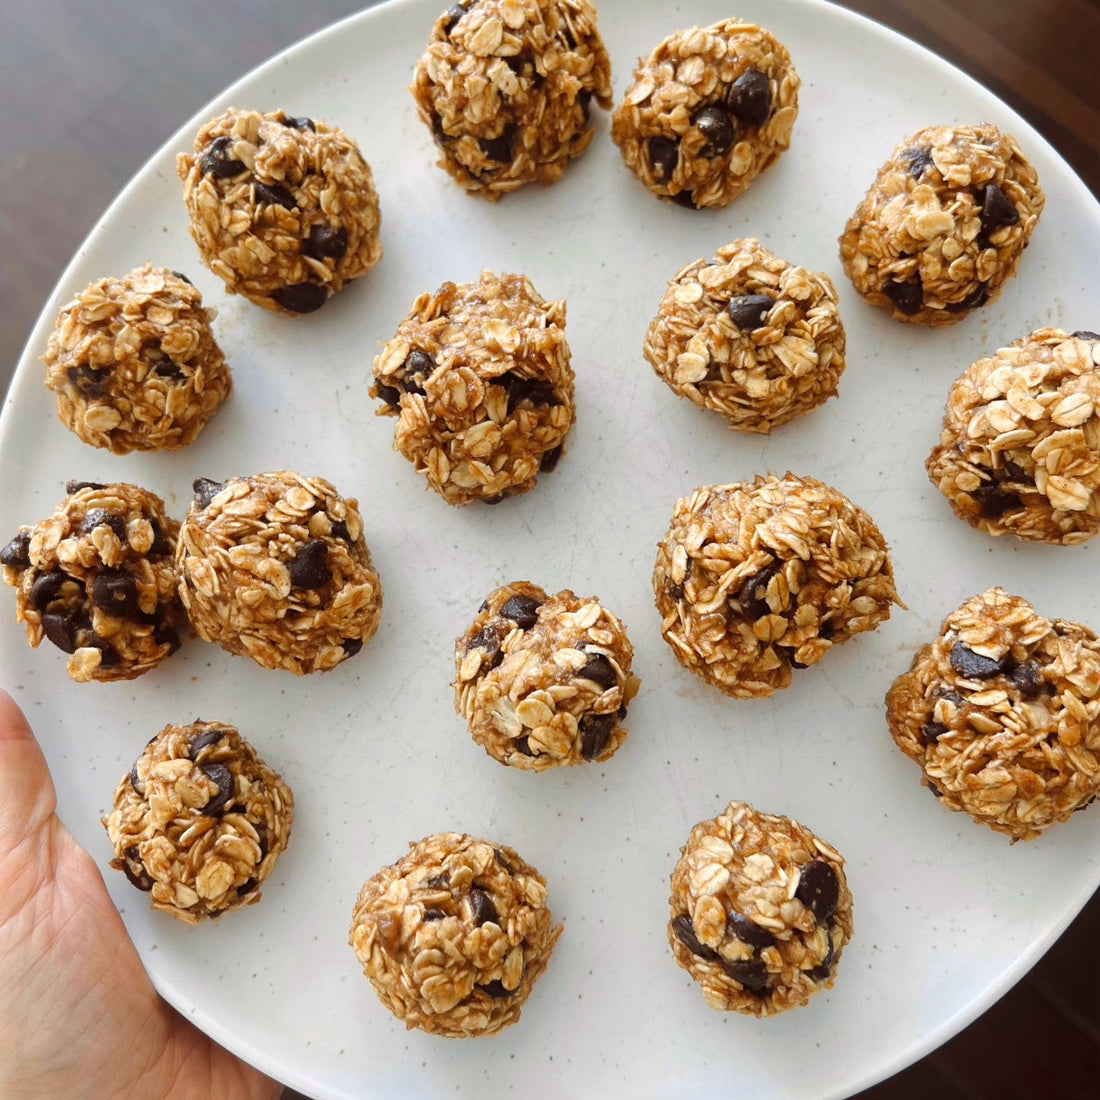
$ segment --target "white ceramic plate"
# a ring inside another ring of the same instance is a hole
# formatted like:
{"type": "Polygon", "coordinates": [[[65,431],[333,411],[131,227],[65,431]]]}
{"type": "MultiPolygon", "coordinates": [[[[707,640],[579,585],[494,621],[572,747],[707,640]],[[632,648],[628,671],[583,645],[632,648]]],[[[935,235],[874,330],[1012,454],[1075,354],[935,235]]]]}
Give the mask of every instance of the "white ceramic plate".
{"type": "MultiPolygon", "coordinates": [[[[260,67],[191,120],[122,193],[73,260],[30,340],[1,421],[0,535],[50,513],[68,477],[133,480],[163,495],[175,516],[185,513],[192,479],[288,467],[323,476],[360,501],[385,592],[384,622],[373,644],[333,673],[295,680],[193,640],[163,668],[130,684],[73,685],[56,649],[27,650],[7,602],[0,639],[1,676],[32,719],[57,779],[62,816],[102,866],[111,854],[99,822],[116,783],[153,732],[199,715],[236,723],[292,785],[299,810],[290,846],[257,906],[197,929],[153,913],[119,873],[108,882],[157,988],[202,1028],[273,1075],[315,1096],[570,1095],[829,1097],[854,1092],[910,1062],[956,1032],[1017,980],[1076,913],[1100,879],[1100,812],[1081,814],[1033,844],[1017,845],[937,806],[886,733],[881,697],[948,609],[995,582],[1031,599],[1041,612],[1100,624],[1097,548],[1055,549],[986,538],[957,521],[922,472],[951,379],[976,357],[1044,323],[1093,329],[1100,213],[1084,187],[1037,133],[982,88],[921,49],[867,21],[814,0],[740,4],[787,44],[804,81],[792,150],[725,212],[694,212],[656,202],[623,167],[601,116],[594,146],[553,188],[523,191],[494,206],[464,196],[439,168],[405,85],[442,0],[400,0],[347,20],[260,67]],[[830,481],[870,512],[891,542],[903,610],[874,634],[859,636],[767,702],[730,701],[680,669],[660,638],[649,582],[654,550],[676,499],[697,485],[792,469],[830,481]],[[392,421],[376,419],[366,393],[371,357],[419,292],[484,269],[525,271],[545,297],[566,297],[580,412],[568,455],[534,492],[495,508],[449,509],[390,447],[392,421]],[[345,127],[374,166],[382,204],[385,258],[375,271],[314,316],[286,319],[225,296],[190,244],[172,160],[201,122],[230,103],[324,117],[345,127]],[[508,842],[543,871],[566,931],[518,1026],[491,1040],[458,1043],[407,1032],[380,1006],[345,942],[351,906],[363,879],[423,835],[453,828],[508,842]],[[787,1016],[763,1022],[712,1012],[666,948],[668,875],[690,827],[734,798],[799,818],[846,854],[857,925],[833,990],[787,1016]],[[1038,168],[1049,202],[1018,275],[995,303],[948,332],[900,326],[858,301],[839,269],[835,238],[878,167],[901,136],[927,123],[984,120],[1013,131],[1038,168]],[[838,400],[767,439],[736,435],[659,384],[641,355],[642,334],[668,279],[681,264],[741,235],[756,235],[781,256],[830,273],[840,289],[850,353],[838,400]],[[643,682],[624,748],[607,764],[538,775],[503,769],[473,744],[451,707],[452,646],[487,590],[518,577],[599,596],[628,624],[643,682]],[[120,458],[84,446],[58,423],[37,362],[59,304],[90,280],[149,260],[188,272],[220,312],[215,331],[234,369],[236,393],[196,444],[179,454],[120,458]]],[[[725,0],[665,5],[603,0],[600,20],[620,96],[635,60],[674,28],[728,16],[725,0]]]]}

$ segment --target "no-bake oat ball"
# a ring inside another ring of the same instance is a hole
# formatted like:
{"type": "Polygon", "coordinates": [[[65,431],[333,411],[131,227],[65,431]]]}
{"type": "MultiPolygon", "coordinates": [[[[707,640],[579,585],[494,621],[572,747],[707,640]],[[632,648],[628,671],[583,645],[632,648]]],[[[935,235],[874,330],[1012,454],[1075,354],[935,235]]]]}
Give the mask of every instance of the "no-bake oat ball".
{"type": "Polygon", "coordinates": [[[887,720],[896,745],[921,767],[922,783],[949,809],[966,812],[976,821],[1018,840],[1030,840],[1092,802],[1100,792],[1100,644],[1092,631],[1079,623],[1041,617],[1025,599],[994,588],[969,599],[944,619],[938,638],[918,650],[908,671],[896,679],[886,698],[887,720]]]}
{"type": "Polygon", "coordinates": [[[355,903],[349,941],[381,1002],[407,1026],[450,1038],[489,1036],[516,1022],[533,985],[545,969],[562,927],[553,925],[544,878],[510,848],[467,835],[444,832],[410,845],[409,854],[367,879],[355,903]]]}
{"type": "Polygon", "coordinates": [[[499,762],[522,769],[539,770],[558,765],[608,760],[620,747],[628,732],[620,723],[640,683],[631,671],[633,650],[621,622],[595,599],[581,599],[567,589],[552,596],[531,582],[516,582],[496,589],[483,602],[473,622],[455,643],[455,707],[467,722],[472,738],[499,762]]]}
{"type": "Polygon", "coordinates": [[[435,22],[428,45],[416,66],[411,88],[421,120],[429,127],[441,154],[439,163],[465,190],[493,201],[526,183],[549,184],[561,177],[569,160],[583,153],[595,133],[590,122],[591,100],[608,110],[611,105],[610,64],[596,25],[596,12],[589,0],[469,0],[449,7],[435,22]]]}
{"type": "Polygon", "coordinates": [[[678,395],[722,415],[735,430],[765,433],[816,407],[836,394],[837,382],[845,366],[845,332],[839,316],[837,295],[829,277],[785,262],[748,237],[722,246],[712,260],[698,259],[682,268],[672,279],[646,334],[643,353],[659,377],[678,395]]]}
{"type": "Polygon", "coordinates": [[[673,33],[634,69],[634,80],[613,115],[612,136],[629,168],[653,194],[690,208],[727,206],[788,148],[796,115],[800,81],[787,50],[767,29],[732,18],[706,28],[693,27],[673,33]]]}
{"type": "Polygon", "coordinates": [[[394,445],[449,504],[464,505],[476,500],[491,503],[533,489],[540,472],[552,472],[563,452],[565,437],[575,418],[573,375],[565,332],[565,301],[544,301],[524,275],[484,273],[476,283],[445,283],[433,294],[421,294],[373,364],[375,382],[369,393],[383,402],[378,415],[395,416],[394,445]]]}
{"type": "Polygon", "coordinates": [[[180,614],[173,561],[179,524],[165,515],[163,502],[155,495],[134,485],[69,481],[66,497],[49,517],[32,526],[23,526],[0,552],[4,583],[16,589],[16,620],[24,623],[29,644],[36,648],[44,637],[66,654],[68,675],[77,682],[129,680],[157,666],[181,646],[176,624],[180,614]]]}
{"type": "Polygon", "coordinates": [[[856,290],[872,304],[889,310],[895,319],[934,327],[952,325],[996,297],[1003,283],[1014,274],[1046,201],[1034,168],[1011,136],[988,124],[979,126],[929,126],[904,139],[881,169],[839,238],[842,263],[856,290]]]}
{"type": "Polygon", "coordinates": [[[817,663],[833,647],[887,619],[897,598],[887,544],[869,515],[839,492],[815,479],[787,474],[782,478],[758,476],[751,482],[701,487],[677,502],[669,528],[659,545],[652,580],[664,638],[682,665],[734,697],[764,697],[791,684],[792,671],[817,663]]]}
{"type": "Polygon", "coordinates": [[[204,263],[224,281],[230,293],[240,293],[262,308],[294,314],[313,313],[348,282],[364,274],[381,259],[379,206],[371,171],[355,143],[339,128],[309,118],[231,108],[202,127],[194,140],[194,154],[182,153],[177,157],[177,172],[184,185],[184,201],[190,220],[190,231],[204,263]]]}
{"type": "Polygon", "coordinates": [[[195,498],[181,528],[176,561],[181,599],[196,633],[234,654],[250,657],[266,669],[284,669],[298,675],[329,670],[360,651],[376,632],[381,613],[382,590],[366,544],[356,499],[341,497],[329,482],[284,470],[247,477],[233,477],[222,483],[200,478],[194,482],[195,498]]]}
{"type": "Polygon", "coordinates": [[[86,443],[123,455],[135,450],[177,450],[192,442],[231,391],[231,375],[210,327],[216,311],[203,307],[200,293],[183,274],[147,264],[119,278],[107,277],[92,283],[62,307],[44,356],[47,386],[56,393],[58,415],[63,424],[86,443]]]}
{"type": "Polygon", "coordinates": [[[677,963],[699,983],[708,1006],[763,1018],[806,1004],[815,993],[833,986],[838,961],[852,934],[852,898],[845,878],[843,858],[833,848],[797,822],[781,816],[760,813],[746,803],[734,801],[718,817],[695,825],[672,874],[668,939],[677,963]]]}
{"type": "Polygon", "coordinates": [[[930,478],[948,500],[955,513],[973,526],[992,535],[1012,534],[1022,539],[1067,545],[1082,543],[1100,532],[1100,335],[1086,331],[1070,333],[1044,327],[973,363],[954,384],[948,397],[940,440],[925,463],[930,478]]]}
{"type": "Polygon", "coordinates": [[[257,756],[255,749],[230,725],[198,720],[186,726],[168,725],[149,742],[127,775],[118,783],[110,816],[103,821],[116,854],[110,866],[123,872],[136,888],[150,894],[151,907],[191,924],[258,902],[261,887],[288,841],[293,818],[293,796],[283,780],[257,756]]]}

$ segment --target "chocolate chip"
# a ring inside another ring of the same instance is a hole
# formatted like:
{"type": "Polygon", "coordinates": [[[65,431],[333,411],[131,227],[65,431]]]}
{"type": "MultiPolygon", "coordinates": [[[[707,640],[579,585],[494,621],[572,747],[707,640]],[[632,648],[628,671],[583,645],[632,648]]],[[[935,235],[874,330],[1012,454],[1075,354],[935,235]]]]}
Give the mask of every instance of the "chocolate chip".
{"type": "Polygon", "coordinates": [[[983,283],[979,283],[977,288],[959,302],[949,303],[944,306],[948,312],[959,313],[980,307],[988,302],[990,295],[988,287],[983,283]]]}
{"type": "Polygon", "coordinates": [[[41,624],[44,634],[49,641],[58,648],[67,653],[74,653],[77,647],[77,624],[72,616],[64,613],[52,612],[46,612],[41,615],[41,624]]]}
{"type": "Polygon", "coordinates": [[[455,4],[447,9],[445,20],[442,29],[444,34],[449,35],[457,23],[466,13],[466,8],[460,4],[455,4]]]}
{"type": "Polygon", "coordinates": [[[526,630],[535,625],[537,618],[537,612],[542,602],[527,595],[516,595],[509,598],[500,609],[499,614],[504,617],[513,621],[522,629],[526,630]]]}
{"type": "Polygon", "coordinates": [[[717,953],[712,949],[702,944],[695,935],[691,918],[686,913],[673,918],[671,925],[673,933],[687,949],[697,956],[709,960],[717,959],[717,953]]]}
{"type": "Polygon", "coordinates": [[[988,183],[982,193],[981,232],[986,236],[1003,227],[1017,224],[1020,219],[1019,211],[999,187],[992,183],[988,183]]]}
{"type": "Polygon", "coordinates": [[[203,766],[201,770],[212,781],[217,785],[218,791],[207,803],[201,812],[206,816],[218,816],[233,797],[234,791],[234,780],[228,769],[224,765],[215,763],[203,766]]]}
{"type": "Polygon", "coordinates": [[[42,611],[57,597],[66,582],[79,583],[67,574],[61,571],[51,571],[38,575],[32,584],[29,593],[30,603],[35,610],[42,611]]]}
{"type": "Polygon", "coordinates": [[[902,153],[907,162],[907,170],[912,177],[919,180],[926,170],[933,165],[933,159],[931,153],[931,147],[926,145],[908,147],[902,153]]]}
{"type": "Polygon", "coordinates": [[[31,563],[29,554],[30,532],[20,532],[10,540],[8,544],[0,550],[0,564],[14,568],[23,569],[30,567],[31,563]]]}
{"type": "Polygon", "coordinates": [[[983,680],[990,679],[1005,671],[1012,661],[1010,652],[1006,652],[1000,659],[994,659],[978,654],[961,642],[956,642],[949,653],[949,660],[952,667],[959,675],[968,679],[983,680]]]}
{"type": "Polygon", "coordinates": [[[606,748],[617,721],[616,714],[603,714],[599,715],[589,715],[581,719],[578,727],[581,734],[581,743],[580,750],[582,758],[589,761],[596,759],[606,748]]]}
{"type": "Polygon", "coordinates": [[[1075,807],[1072,812],[1078,812],[1086,809],[1096,801],[1096,796],[1094,795],[1088,798],[1085,802],[1075,807]]]}
{"type": "Polygon", "coordinates": [[[120,570],[104,570],[95,576],[92,583],[92,599],[98,609],[119,618],[133,619],[138,610],[138,594],[136,582],[132,576],[120,570]]]}
{"type": "Polygon", "coordinates": [[[1086,330],[1077,330],[1072,333],[1071,336],[1078,339],[1090,341],[1100,341],[1100,334],[1086,330]]]}
{"type": "Polygon", "coordinates": [[[500,865],[510,872],[515,872],[517,868],[513,859],[502,850],[498,848],[494,848],[494,857],[500,865]]]}
{"type": "Polygon", "coordinates": [[[518,990],[519,986],[514,990],[509,990],[504,987],[502,981],[498,979],[485,984],[481,984],[475,987],[495,999],[506,998],[514,995],[518,990]]]}
{"type": "Polygon", "coordinates": [[[512,150],[518,127],[510,122],[499,136],[495,138],[479,138],[478,143],[481,150],[488,159],[501,164],[509,164],[512,160],[512,150]]]}
{"type": "Polygon", "coordinates": [[[297,116],[295,117],[286,117],[282,120],[283,124],[289,128],[300,130],[307,130],[312,132],[316,132],[316,126],[314,122],[311,118],[304,116],[297,116]]]}
{"type": "Polygon", "coordinates": [[[412,349],[402,365],[403,387],[406,392],[418,394],[424,394],[427,381],[438,366],[432,354],[420,349],[412,349]]]}
{"type": "Polygon", "coordinates": [[[191,761],[196,761],[200,752],[205,748],[211,745],[216,744],[223,740],[227,731],[223,729],[207,729],[196,735],[192,739],[189,747],[188,754],[191,761]]]}
{"type": "Polygon", "coordinates": [[[921,743],[926,747],[938,742],[939,738],[949,731],[948,727],[938,722],[930,721],[922,725],[920,732],[921,743]]]}
{"type": "Polygon", "coordinates": [[[326,224],[316,224],[311,227],[308,238],[302,241],[300,248],[302,254],[318,260],[328,258],[339,260],[345,255],[348,245],[348,234],[343,226],[333,226],[326,224]]]}
{"type": "Polygon", "coordinates": [[[499,625],[490,624],[476,633],[467,646],[467,651],[482,648],[486,650],[487,666],[486,672],[499,666],[503,659],[500,643],[500,637],[501,631],[499,625]]]}
{"type": "Polygon", "coordinates": [[[559,445],[545,452],[540,459],[539,471],[543,473],[548,473],[553,471],[556,467],[563,452],[563,445],[559,445]]]}
{"type": "Polygon", "coordinates": [[[298,314],[307,314],[320,309],[327,301],[328,293],[325,287],[315,283],[305,282],[279,288],[271,294],[272,299],[285,310],[298,314]]]}
{"type": "Polygon", "coordinates": [[[328,547],[322,539],[312,539],[304,545],[293,560],[286,564],[292,586],[301,589],[314,590],[322,588],[332,580],[332,574],[327,564],[328,547]]]}
{"type": "Polygon", "coordinates": [[[775,303],[775,299],[767,295],[759,294],[753,294],[735,297],[730,300],[728,307],[729,316],[735,325],[742,331],[750,331],[761,326],[767,313],[775,303]]]}
{"type": "MultiPolygon", "coordinates": [[[[158,521],[154,517],[148,520],[153,534],[153,541],[148,554],[152,557],[160,557],[174,552],[172,541],[166,537],[158,521]]],[[[126,535],[119,535],[121,541],[126,542],[126,535]]]]}
{"type": "Polygon", "coordinates": [[[590,118],[591,110],[590,106],[592,97],[592,92],[587,89],[583,89],[577,96],[576,101],[581,108],[584,120],[587,124],[590,118]]]}
{"type": "Polygon", "coordinates": [[[670,197],[672,202],[684,208],[693,210],[698,208],[694,200],[691,189],[684,189],[675,194],[670,197]]]}
{"type": "Polygon", "coordinates": [[[738,590],[737,599],[746,618],[753,621],[771,613],[771,609],[766,599],[767,587],[779,571],[779,565],[773,565],[746,579],[738,590]]]}
{"type": "Polygon", "coordinates": [[[124,517],[116,513],[109,512],[104,509],[97,508],[89,511],[79,525],[78,534],[89,534],[100,526],[107,526],[125,546],[127,542],[127,531],[124,517]]]}
{"type": "Polygon", "coordinates": [[[719,964],[724,972],[731,978],[741,984],[748,991],[754,993],[761,993],[769,987],[769,973],[766,965],[758,960],[731,961],[719,959],[719,964]]]}
{"type": "Polygon", "coordinates": [[[165,645],[169,646],[169,655],[173,654],[178,651],[182,643],[176,628],[170,624],[163,623],[157,625],[153,633],[153,640],[158,646],[165,645]]]}
{"type": "Polygon", "coordinates": [[[525,735],[514,739],[514,745],[516,750],[525,756],[532,757],[537,754],[530,748],[529,737],[525,735]]]}
{"type": "Polygon", "coordinates": [[[342,640],[341,646],[347,657],[351,657],[359,653],[362,649],[364,644],[362,638],[346,638],[342,640]]]}
{"type": "Polygon", "coordinates": [[[433,907],[425,907],[423,915],[424,921],[434,921],[446,918],[446,913],[441,909],[433,907]]]}
{"type": "Polygon", "coordinates": [[[519,404],[525,401],[535,407],[548,407],[558,404],[552,383],[544,379],[528,379],[510,371],[493,380],[495,384],[504,387],[508,395],[508,414],[512,413],[519,404]]]}
{"type": "Polygon", "coordinates": [[[928,789],[937,799],[942,797],[942,793],[938,787],[930,780],[926,780],[928,789]]]}
{"type": "Polygon", "coordinates": [[[144,892],[151,891],[153,884],[153,880],[149,875],[141,860],[136,847],[131,847],[124,850],[122,863],[122,870],[132,885],[144,892]],[[140,870],[133,869],[135,864],[140,870]]]}
{"type": "Polygon", "coordinates": [[[917,279],[909,282],[891,281],[884,284],[882,290],[885,295],[899,312],[907,316],[913,316],[919,312],[923,304],[923,288],[921,282],[917,279]]]}
{"type": "Polygon", "coordinates": [[[829,940],[829,945],[825,959],[817,966],[806,971],[807,977],[814,981],[822,981],[831,976],[833,963],[835,955],[835,950],[830,929],[829,940]]]}
{"type": "Polygon", "coordinates": [[[435,889],[449,889],[450,883],[447,873],[442,873],[437,875],[433,876],[426,880],[425,886],[435,889]]]}
{"type": "Polygon", "coordinates": [[[178,381],[184,380],[187,376],[183,370],[169,357],[165,355],[157,359],[153,365],[152,372],[158,377],[178,381]]]}
{"type": "Polygon", "coordinates": [[[200,509],[205,509],[210,505],[214,497],[224,488],[224,484],[205,478],[200,477],[194,480],[192,484],[195,505],[200,509]]]}
{"type": "Polygon", "coordinates": [[[732,114],[745,125],[758,126],[767,120],[771,110],[771,95],[769,78],[763,73],[757,70],[749,70],[741,75],[731,87],[728,100],[732,114]]]}
{"type": "Polygon", "coordinates": [[[194,285],[190,279],[183,273],[172,269],[171,274],[188,285],[194,285]]]}
{"type": "Polygon", "coordinates": [[[99,649],[100,653],[100,662],[99,667],[109,669],[118,667],[121,663],[121,658],[117,650],[106,640],[92,633],[83,643],[83,647],[99,649]]]}
{"type": "Polygon", "coordinates": [[[1046,686],[1039,664],[1035,660],[1027,659],[1016,664],[1011,670],[1009,677],[1024,697],[1032,698],[1042,694],[1046,686]]]}
{"type": "Polygon", "coordinates": [[[219,179],[232,177],[238,175],[246,170],[245,165],[239,160],[232,158],[233,142],[229,136],[224,135],[217,138],[206,147],[199,160],[199,166],[202,173],[219,179]]]}
{"type": "Polygon", "coordinates": [[[278,183],[267,184],[257,181],[254,184],[254,201],[258,204],[283,207],[289,210],[297,209],[297,203],[293,195],[287,187],[278,183]]]}
{"type": "Polygon", "coordinates": [[[106,484],[88,481],[72,480],[66,481],[66,493],[71,495],[85,489],[100,490],[106,488],[106,484]]]}
{"type": "Polygon", "coordinates": [[[132,766],[129,775],[129,779],[132,788],[138,795],[143,797],[145,793],[144,786],[138,774],[136,761],[132,766]]]}
{"type": "Polygon", "coordinates": [[[675,171],[679,155],[679,144],[677,139],[661,136],[656,136],[649,139],[647,146],[648,155],[656,182],[663,184],[669,180],[675,171]]]}
{"type": "Polygon", "coordinates": [[[819,922],[824,922],[834,913],[839,900],[840,889],[838,877],[832,867],[823,860],[813,860],[801,869],[799,884],[795,893],[796,899],[809,908],[819,922]]]}
{"type": "Polygon", "coordinates": [[[481,499],[481,503],[487,506],[494,506],[504,501],[510,494],[506,492],[503,492],[494,496],[481,499]]]}
{"type": "Polygon", "coordinates": [[[67,368],[66,375],[70,383],[85,396],[99,397],[104,393],[104,384],[107,380],[108,367],[98,371],[85,364],[80,366],[67,368]]]}
{"type": "Polygon", "coordinates": [[[776,942],[775,936],[769,931],[750,919],[735,911],[727,911],[726,930],[736,937],[740,941],[757,948],[773,946],[776,942]]]}
{"type": "Polygon", "coordinates": [[[475,887],[470,890],[467,899],[469,905],[471,918],[476,925],[480,926],[490,922],[499,925],[500,921],[498,912],[492,900],[486,892],[475,887]]]}
{"type": "Polygon", "coordinates": [[[1023,507],[1022,501],[1018,493],[1007,489],[998,481],[992,481],[981,485],[971,494],[977,502],[982,516],[991,519],[997,518],[1023,507]]]}
{"type": "Polygon", "coordinates": [[[692,116],[691,123],[707,140],[708,144],[702,149],[702,155],[710,157],[721,156],[728,152],[735,139],[735,132],[732,120],[725,110],[717,106],[708,106],[700,109],[692,116]]]}
{"type": "Polygon", "coordinates": [[[615,670],[609,659],[604,654],[596,653],[590,656],[586,664],[576,675],[592,681],[605,690],[614,686],[618,682],[615,670]]]}
{"type": "Polygon", "coordinates": [[[389,386],[379,382],[377,385],[378,396],[388,405],[395,409],[399,407],[400,401],[401,391],[394,387],[389,386]]]}
{"type": "Polygon", "coordinates": [[[237,896],[241,897],[245,896],[253,890],[257,888],[258,884],[256,878],[252,877],[236,888],[237,896]]]}

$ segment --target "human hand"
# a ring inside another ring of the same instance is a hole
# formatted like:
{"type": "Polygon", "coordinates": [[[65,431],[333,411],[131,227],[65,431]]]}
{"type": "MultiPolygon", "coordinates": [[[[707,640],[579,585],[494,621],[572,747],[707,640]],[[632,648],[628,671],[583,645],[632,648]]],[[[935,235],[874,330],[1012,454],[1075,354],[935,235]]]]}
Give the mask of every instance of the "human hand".
{"type": "Polygon", "coordinates": [[[93,861],[57,818],[55,792],[46,763],[22,714],[12,699],[0,689],[0,1095],[6,1099],[50,1097],[71,1100],[113,1098],[278,1098],[280,1086],[214,1043],[160,999],[149,980],[93,861]]]}

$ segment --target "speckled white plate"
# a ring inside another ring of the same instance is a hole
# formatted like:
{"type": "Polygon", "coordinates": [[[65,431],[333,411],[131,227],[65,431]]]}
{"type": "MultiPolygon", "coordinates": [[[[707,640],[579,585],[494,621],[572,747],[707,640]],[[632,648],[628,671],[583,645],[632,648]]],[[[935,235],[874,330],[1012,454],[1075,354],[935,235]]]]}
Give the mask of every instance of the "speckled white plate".
{"type": "MultiPolygon", "coordinates": [[[[304,42],[249,75],[187,123],[121,194],[74,258],[32,335],[0,422],[0,535],[50,513],[68,477],[133,480],[158,492],[181,517],[194,479],[290,467],[326,477],[360,501],[385,592],[383,624],[371,646],[332,673],[303,679],[265,671],[194,639],[163,668],[129,684],[73,685],[57,650],[26,648],[4,592],[0,675],[34,722],[58,783],[62,816],[103,867],[111,854],[98,819],[143,742],[165,724],[200,716],[236,723],[294,788],[299,812],[290,845],[257,906],[197,929],[153,913],[119,873],[108,883],[158,989],[202,1028],[275,1076],[316,1097],[449,1095],[834,1098],[873,1083],[947,1039],[1016,981],[1078,911],[1100,878],[1100,812],[1082,813],[1033,844],[1017,845],[939,807],[886,733],[881,697],[949,608],[996,582],[1031,599],[1041,612],[1100,624],[1097,545],[1065,550],[992,540],[957,522],[922,472],[951,379],[976,357],[1042,324],[1095,329],[1095,258],[1100,252],[1100,212],[1087,191],[1041,137],[990,94],[931,54],[863,19],[813,0],[741,3],[787,44],[804,81],[792,150],[727,211],[694,212],[656,202],[622,166],[602,114],[592,148],[552,189],[523,191],[494,206],[464,196],[440,169],[405,86],[442,0],[402,0],[366,12],[304,42]],[[730,701],[680,669],[660,638],[648,577],[675,498],[702,483],[740,479],[767,470],[809,473],[834,484],[870,512],[891,542],[903,610],[764,702],[730,701]],[[566,297],[580,411],[568,455],[534,492],[495,508],[448,509],[389,447],[393,422],[375,418],[366,390],[371,358],[418,292],[486,268],[526,271],[545,297],[566,297]],[[172,163],[200,122],[230,103],[329,118],[358,140],[379,182],[386,255],[379,267],[317,314],[289,320],[228,297],[195,258],[172,163]],[[542,870],[565,932],[518,1025],[490,1041],[452,1042],[406,1031],[380,1006],[345,942],[351,906],[363,879],[425,834],[454,828],[506,841],[542,870]],[[799,818],[847,855],[857,927],[833,990],[788,1016],[762,1022],[710,1011],[665,944],[669,871],[691,826],[734,798],[799,818]],[[847,216],[896,141],[922,124],[990,120],[1014,132],[1037,165],[1049,202],[1018,275],[994,304],[947,332],[901,326],[859,302],[840,271],[835,242],[847,216]],[[641,355],[642,334],[669,277],[684,262],[749,233],[786,258],[829,272],[839,286],[850,351],[839,399],[768,439],[736,435],[659,384],[641,355]],[[471,742],[451,708],[452,643],[489,589],[517,577],[600,596],[628,624],[643,682],[625,746],[608,764],[538,775],[503,769],[471,742]],[[196,444],[179,454],[120,458],[84,446],[58,423],[37,362],[58,305],[90,280],[149,260],[188,272],[220,312],[215,331],[234,369],[236,393],[196,444]]],[[[600,19],[620,96],[636,59],[674,28],[728,16],[725,0],[664,4],[603,0],[600,19]]]]}

